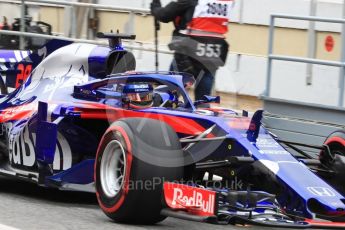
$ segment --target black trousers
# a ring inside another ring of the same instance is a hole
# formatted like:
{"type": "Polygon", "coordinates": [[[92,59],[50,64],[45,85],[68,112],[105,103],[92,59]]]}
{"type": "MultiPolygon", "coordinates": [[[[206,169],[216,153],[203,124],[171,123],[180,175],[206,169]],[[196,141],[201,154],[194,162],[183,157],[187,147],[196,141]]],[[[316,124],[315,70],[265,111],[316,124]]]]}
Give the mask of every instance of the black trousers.
{"type": "Polygon", "coordinates": [[[210,66],[205,66],[193,59],[183,54],[174,53],[174,59],[170,67],[170,71],[185,72],[193,75],[196,81],[194,94],[195,96],[195,100],[201,100],[204,95],[211,95],[215,79],[215,75],[217,70],[217,68],[210,66]]]}

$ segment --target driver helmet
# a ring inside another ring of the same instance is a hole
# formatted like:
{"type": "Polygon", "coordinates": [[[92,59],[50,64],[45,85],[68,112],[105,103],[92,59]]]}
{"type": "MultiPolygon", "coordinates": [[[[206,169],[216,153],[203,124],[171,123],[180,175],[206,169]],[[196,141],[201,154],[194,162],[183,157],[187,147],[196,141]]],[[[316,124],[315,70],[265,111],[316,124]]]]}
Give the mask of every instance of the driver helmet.
{"type": "Polygon", "coordinates": [[[123,93],[127,103],[130,108],[135,109],[142,109],[149,108],[153,106],[153,88],[151,84],[147,83],[128,83],[130,84],[126,84],[123,88],[123,93]]]}

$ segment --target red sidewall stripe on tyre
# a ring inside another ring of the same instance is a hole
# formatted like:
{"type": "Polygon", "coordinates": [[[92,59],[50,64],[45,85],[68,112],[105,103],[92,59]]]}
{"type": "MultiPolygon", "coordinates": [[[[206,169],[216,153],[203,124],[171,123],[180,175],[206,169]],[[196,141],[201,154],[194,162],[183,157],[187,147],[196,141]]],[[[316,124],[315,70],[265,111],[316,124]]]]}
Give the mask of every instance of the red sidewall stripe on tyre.
{"type": "MultiPolygon", "coordinates": [[[[126,132],[123,128],[118,126],[113,126],[115,127],[110,127],[102,138],[101,143],[103,142],[105,135],[106,135],[110,132],[114,132],[115,131],[120,132],[123,137],[125,141],[127,146],[126,157],[126,166],[127,164],[126,170],[126,174],[124,182],[124,186],[123,191],[119,200],[114,206],[109,208],[104,206],[99,196],[99,194],[96,190],[96,195],[99,202],[99,204],[103,210],[107,212],[112,213],[118,210],[121,206],[125,200],[125,198],[128,193],[129,189],[129,185],[130,173],[132,162],[133,157],[132,154],[132,149],[130,141],[128,136],[126,132]]],[[[100,154],[100,148],[101,144],[98,147],[96,159],[98,159],[98,155],[100,154]]],[[[94,180],[96,180],[96,163],[95,165],[94,180]]]]}
{"type": "Polygon", "coordinates": [[[341,144],[344,146],[345,146],[345,140],[343,138],[336,136],[329,138],[325,143],[326,145],[330,145],[328,144],[336,142],[341,144]]]}

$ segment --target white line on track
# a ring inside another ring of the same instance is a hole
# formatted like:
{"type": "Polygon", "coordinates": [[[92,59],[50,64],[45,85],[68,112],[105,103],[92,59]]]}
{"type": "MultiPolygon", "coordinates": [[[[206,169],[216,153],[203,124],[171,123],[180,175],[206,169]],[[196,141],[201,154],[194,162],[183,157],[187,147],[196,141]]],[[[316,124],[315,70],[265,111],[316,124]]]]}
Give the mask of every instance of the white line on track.
{"type": "Polygon", "coordinates": [[[19,230],[19,229],[11,227],[6,225],[0,224],[0,230],[19,230]]]}

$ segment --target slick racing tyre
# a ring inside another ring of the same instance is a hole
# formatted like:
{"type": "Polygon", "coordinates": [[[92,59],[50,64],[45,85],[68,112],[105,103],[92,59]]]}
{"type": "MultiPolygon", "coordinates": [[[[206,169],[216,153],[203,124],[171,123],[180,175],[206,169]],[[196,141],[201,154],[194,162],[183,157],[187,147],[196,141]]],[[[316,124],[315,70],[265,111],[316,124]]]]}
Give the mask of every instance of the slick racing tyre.
{"type": "Polygon", "coordinates": [[[117,222],[136,224],[153,224],[162,221],[166,217],[159,215],[162,208],[163,193],[162,189],[164,180],[169,181],[175,181],[183,179],[183,152],[178,138],[174,130],[166,124],[157,120],[135,118],[121,120],[114,122],[106,132],[101,141],[97,153],[95,165],[95,177],[96,193],[99,204],[101,208],[107,216],[117,222]],[[171,154],[165,161],[163,165],[153,159],[159,159],[161,154],[171,154]],[[171,166],[166,164],[171,159],[171,166]],[[165,144],[168,138],[169,144],[165,144]]]}
{"type": "Polygon", "coordinates": [[[329,166],[331,165],[340,164],[343,162],[343,164],[341,167],[344,172],[345,170],[345,164],[344,160],[345,154],[345,131],[343,130],[339,130],[329,135],[324,143],[324,145],[328,146],[331,156],[327,155],[324,151],[321,152],[320,157],[321,162],[329,166]]]}
{"type": "Polygon", "coordinates": [[[330,151],[330,155],[323,151],[320,154],[320,161],[335,173],[334,175],[329,178],[329,182],[339,190],[345,192],[344,178],[345,178],[345,130],[340,130],[335,132],[328,136],[328,137],[324,143],[328,147],[330,151]]]}

